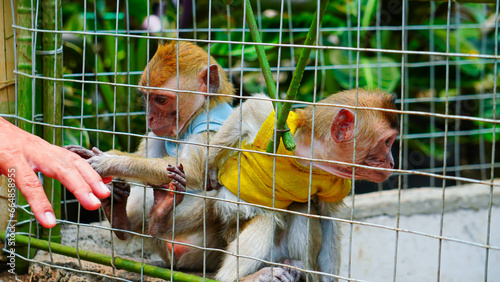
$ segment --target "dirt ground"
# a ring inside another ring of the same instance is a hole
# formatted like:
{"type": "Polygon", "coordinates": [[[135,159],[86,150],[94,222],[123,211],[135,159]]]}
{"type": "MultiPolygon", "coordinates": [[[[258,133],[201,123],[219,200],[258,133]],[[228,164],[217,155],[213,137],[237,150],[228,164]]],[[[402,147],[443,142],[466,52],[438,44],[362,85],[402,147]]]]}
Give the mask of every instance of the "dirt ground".
{"type": "MultiPolygon", "coordinates": [[[[8,266],[4,263],[0,263],[0,282],[15,281],[61,281],[65,282],[96,281],[165,281],[161,279],[144,276],[123,270],[117,270],[110,267],[77,259],[55,254],[50,255],[47,251],[38,251],[35,257],[36,263],[31,264],[28,275],[21,275],[16,277],[8,272],[8,266]]],[[[79,231],[75,225],[63,226],[61,231],[62,235],[62,244],[74,247],[78,245],[80,249],[104,254],[111,255],[114,248],[114,255],[125,259],[134,260],[140,262],[140,255],[142,247],[142,240],[133,240],[121,241],[113,236],[113,246],[111,243],[110,231],[102,228],[107,226],[107,222],[103,223],[96,223],[89,226],[80,226],[79,231]]],[[[144,263],[162,267],[167,267],[159,256],[155,254],[152,246],[144,245],[144,263]]],[[[198,273],[190,273],[196,275],[201,275],[198,273]]],[[[206,278],[211,278],[212,274],[206,278]]]]}
{"type": "Polygon", "coordinates": [[[20,275],[14,275],[8,272],[9,268],[6,263],[0,262],[0,282],[20,281],[31,281],[30,278],[30,274],[20,275]]]}

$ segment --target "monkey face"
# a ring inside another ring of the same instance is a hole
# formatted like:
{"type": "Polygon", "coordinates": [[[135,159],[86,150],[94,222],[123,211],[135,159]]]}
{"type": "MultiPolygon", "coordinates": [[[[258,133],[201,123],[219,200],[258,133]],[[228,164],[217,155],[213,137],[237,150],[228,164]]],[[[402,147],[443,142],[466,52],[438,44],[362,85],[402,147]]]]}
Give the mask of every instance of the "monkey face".
{"type": "MultiPolygon", "coordinates": [[[[379,139],[375,144],[368,152],[366,156],[360,163],[360,164],[376,168],[387,169],[394,169],[394,161],[391,150],[393,144],[398,134],[398,131],[394,129],[385,129],[384,135],[382,133],[379,139]]],[[[364,179],[375,182],[381,182],[387,179],[393,172],[385,170],[380,170],[365,168],[356,168],[360,170],[360,179],[364,179]]]]}
{"type": "MultiPolygon", "coordinates": [[[[313,159],[325,160],[325,162],[316,161],[312,163],[314,166],[342,178],[354,178],[358,180],[366,180],[376,182],[383,182],[393,173],[387,169],[394,169],[394,160],[391,152],[391,148],[399,132],[389,124],[386,120],[380,118],[373,118],[369,120],[361,119],[358,125],[359,129],[355,129],[354,124],[355,122],[354,113],[349,110],[342,109],[336,115],[330,127],[330,134],[323,137],[316,136],[313,151],[313,159]],[[354,170],[353,161],[355,156],[355,160],[354,164],[359,165],[354,170]],[[354,139],[356,139],[355,145],[354,149],[354,139]]],[[[298,140],[302,145],[297,147],[295,154],[304,157],[310,157],[310,142],[303,142],[311,137],[298,140]]]]}
{"type": "Polygon", "coordinates": [[[163,86],[166,90],[149,90],[149,95],[143,90],[144,97],[147,99],[149,111],[148,116],[148,127],[152,130],[155,135],[162,137],[176,137],[179,133],[183,131],[186,124],[200,109],[206,100],[205,95],[185,92],[175,92],[171,89],[186,89],[186,91],[192,91],[190,85],[187,85],[180,79],[178,88],[176,79],[172,79],[163,86]]]}

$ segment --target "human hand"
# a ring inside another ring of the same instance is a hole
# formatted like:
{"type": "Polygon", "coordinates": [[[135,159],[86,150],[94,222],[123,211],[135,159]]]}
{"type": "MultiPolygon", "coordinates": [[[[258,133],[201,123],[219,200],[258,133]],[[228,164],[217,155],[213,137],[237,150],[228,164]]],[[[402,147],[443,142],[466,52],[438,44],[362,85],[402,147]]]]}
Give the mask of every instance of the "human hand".
{"type": "Polygon", "coordinates": [[[0,165],[0,174],[8,175],[30,205],[33,213],[42,226],[49,228],[56,226],[56,219],[51,205],[35,172],[41,171],[45,175],[59,180],[68,190],[72,192],[85,209],[92,210],[99,208],[100,204],[99,198],[109,197],[110,191],[104,184],[101,178],[86,161],[74,153],[60,147],[53,145],[38,137],[22,130],[0,117],[0,165]]]}

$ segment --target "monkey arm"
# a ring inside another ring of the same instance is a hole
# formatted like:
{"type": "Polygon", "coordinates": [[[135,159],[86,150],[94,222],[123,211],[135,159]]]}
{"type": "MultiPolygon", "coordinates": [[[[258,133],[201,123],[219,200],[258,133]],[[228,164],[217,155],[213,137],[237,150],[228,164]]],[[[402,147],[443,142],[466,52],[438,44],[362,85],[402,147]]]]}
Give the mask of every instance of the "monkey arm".
{"type": "Polygon", "coordinates": [[[141,154],[132,153],[127,153],[116,150],[112,150],[104,153],[95,147],[91,150],[89,150],[80,146],[71,145],[64,147],[67,149],[77,154],[83,158],[87,159],[88,163],[103,177],[110,176],[138,180],[151,185],[158,186],[170,183],[170,178],[168,177],[167,166],[175,163],[175,159],[171,158],[165,159],[157,158],[151,159],[142,157],[141,154]]]}
{"type": "Polygon", "coordinates": [[[106,154],[107,154],[119,156],[137,157],[143,157],[143,155],[138,152],[130,153],[124,152],[117,150],[113,150],[115,149],[106,152],[106,154]]]}
{"type": "Polygon", "coordinates": [[[153,159],[127,155],[115,155],[104,153],[103,154],[94,156],[87,160],[98,173],[103,177],[110,176],[130,179],[134,179],[153,186],[159,186],[170,183],[171,179],[169,178],[167,168],[168,164],[175,164],[175,159],[167,157],[162,159],[158,158],[153,159]]]}
{"type": "MultiPolygon", "coordinates": [[[[68,146],[64,146],[64,148],[73,152],[77,154],[81,157],[85,159],[88,159],[95,156],[103,154],[103,152],[102,151],[95,147],[90,150],[78,145],[66,145],[68,146]]],[[[106,154],[121,156],[139,157],[143,155],[138,153],[139,152],[133,153],[129,153],[123,152],[116,150],[111,150],[105,153],[108,153],[106,154]]]]}

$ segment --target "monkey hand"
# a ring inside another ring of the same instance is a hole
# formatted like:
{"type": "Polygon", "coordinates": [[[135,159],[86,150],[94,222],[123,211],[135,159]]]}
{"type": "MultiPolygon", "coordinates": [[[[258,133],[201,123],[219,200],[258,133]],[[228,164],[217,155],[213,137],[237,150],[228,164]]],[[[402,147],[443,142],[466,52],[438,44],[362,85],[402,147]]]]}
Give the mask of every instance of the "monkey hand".
{"type": "Polygon", "coordinates": [[[169,170],[168,177],[174,180],[170,183],[172,184],[177,188],[177,192],[178,191],[186,192],[186,179],[183,167],[182,163],[181,165],[180,163],[177,167],[169,165],[167,167],[168,172],[169,170]]]}
{"type": "Polygon", "coordinates": [[[101,177],[121,176],[126,178],[126,175],[122,175],[119,171],[123,171],[123,157],[102,152],[98,148],[94,147],[91,151],[93,155],[87,159],[87,161],[101,177]]]}
{"type": "Polygon", "coordinates": [[[66,145],[68,146],[64,146],[64,148],[69,150],[77,154],[81,157],[85,159],[88,159],[97,155],[103,154],[100,150],[94,147],[92,150],[90,150],[78,145],[66,145]]]}
{"type": "Polygon", "coordinates": [[[154,189],[154,203],[150,211],[149,233],[153,236],[160,236],[165,233],[168,228],[169,215],[173,208],[175,206],[182,202],[185,194],[174,193],[170,191],[175,191],[186,192],[186,180],[182,164],[180,164],[176,167],[168,165],[167,170],[169,171],[168,176],[173,180],[169,184],[162,186],[168,190],[162,189],[154,189]]]}
{"type": "MultiPolygon", "coordinates": [[[[271,269],[271,267],[266,267],[261,269],[257,272],[249,276],[245,277],[242,281],[249,282],[249,281],[256,282],[275,281],[288,282],[292,282],[305,280],[305,273],[296,269],[285,267],[276,266],[271,269]]],[[[283,263],[291,266],[299,268],[303,268],[302,262],[294,260],[287,259],[283,263]]]]}
{"type": "MultiPolygon", "coordinates": [[[[116,229],[130,230],[129,223],[126,210],[127,202],[128,198],[130,194],[130,185],[122,179],[116,179],[113,183],[106,185],[108,188],[113,190],[112,196],[101,200],[102,207],[107,218],[111,224],[112,227],[116,229]]],[[[123,240],[127,239],[128,234],[120,231],[115,230],[114,232],[119,239],[123,240]]]]}
{"type": "MultiPolygon", "coordinates": [[[[75,145],[66,145],[68,146],[64,146],[64,148],[70,151],[75,153],[84,159],[85,159],[89,162],[90,159],[97,156],[103,155],[104,153],[97,148],[96,147],[92,148],[92,150],[87,149],[81,146],[75,145]]],[[[106,177],[102,179],[105,184],[106,184],[111,182],[113,178],[111,177],[106,177]]]]}
{"type": "Polygon", "coordinates": [[[210,167],[208,171],[208,182],[206,186],[206,190],[208,191],[215,190],[219,190],[222,186],[218,180],[218,169],[213,167],[210,167]]]}

